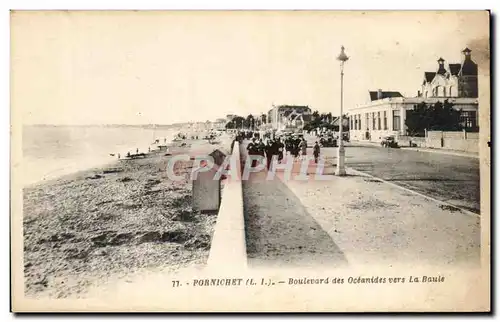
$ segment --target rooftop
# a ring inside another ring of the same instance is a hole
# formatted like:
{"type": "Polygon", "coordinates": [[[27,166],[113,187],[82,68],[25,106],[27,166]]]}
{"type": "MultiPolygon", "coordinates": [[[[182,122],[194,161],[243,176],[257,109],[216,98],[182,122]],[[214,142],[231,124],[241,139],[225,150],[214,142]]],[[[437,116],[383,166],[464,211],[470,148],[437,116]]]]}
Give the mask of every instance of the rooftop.
{"type": "Polygon", "coordinates": [[[451,75],[455,75],[454,76],[458,75],[459,72],[461,67],[461,64],[449,64],[449,68],[451,75]]]}
{"type": "Polygon", "coordinates": [[[424,73],[425,79],[426,82],[431,82],[434,78],[436,74],[436,72],[426,72],[424,73]]]}
{"type": "Polygon", "coordinates": [[[373,101],[380,99],[388,98],[400,97],[404,97],[403,96],[400,92],[394,91],[382,91],[381,94],[381,98],[378,97],[379,93],[379,91],[369,91],[370,96],[370,100],[373,101]]]}
{"type": "Polygon", "coordinates": [[[309,108],[309,106],[305,105],[277,105],[272,107],[287,108],[309,108]]]}

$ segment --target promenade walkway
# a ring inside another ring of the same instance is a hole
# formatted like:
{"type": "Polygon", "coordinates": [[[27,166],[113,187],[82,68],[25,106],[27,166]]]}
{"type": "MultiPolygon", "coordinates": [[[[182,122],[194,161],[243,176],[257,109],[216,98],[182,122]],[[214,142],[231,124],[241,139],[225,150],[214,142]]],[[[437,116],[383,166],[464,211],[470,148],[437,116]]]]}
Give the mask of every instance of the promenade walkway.
{"type": "MultiPolygon", "coordinates": [[[[277,174],[277,179],[266,181],[266,171],[251,174],[249,180],[243,182],[243,189],[246,221],[248,262],[250,266],[264,265],[269,266],[291,264],[296,266],[309,265],[326,265],[334,267],[347,263],[349,267],[363,267],[370,264],[392,265],[403,264],[411,266],[417,262],[421,265],[478,265],[480,258],[480,219],[423,197],[348,170],[347,177],[330,176],[328,181],[307,180],[285,180],[282,172],[277,174]]],[[[245,143],[242,148],[242,155],[246,156],[245,143]]]]}
{"type": "MultiPolygon", "coordinates": [[[[299,199],[280,179],[266,180],[267,170],[255,173],[251,173],[249,179],[243,182],[243,190],[248,259],[248,266],[263,266],[270,267],[274,266],[315,267],[322,266],[337,267],[347,263],[341,250],[304,207],[299,199]]],[[[246,147],[247,143],[243,143],[241,147],[242,159],[246,160],[247,154],[246,147]]]]}

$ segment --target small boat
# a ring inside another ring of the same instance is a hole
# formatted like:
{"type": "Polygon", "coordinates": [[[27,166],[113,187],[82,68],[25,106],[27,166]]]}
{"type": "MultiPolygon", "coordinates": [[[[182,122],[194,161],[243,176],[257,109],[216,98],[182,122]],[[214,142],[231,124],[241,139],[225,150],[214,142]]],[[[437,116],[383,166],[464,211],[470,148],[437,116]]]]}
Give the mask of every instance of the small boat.
{"type": "Polygon", "coordinates": [[[166,145],[157,145],[157,146],[160,151],[164,151],[168,150],[168,146],[166,145]]]}
{"type": "Polygon", "coordinates": [[[135,159],[142,158],[146,158],[147,156],[147,154],[145,153],[138,153],[134,154],[129,154],[125,156],[126,157],[119,159],[125,161],[135,159]]]}

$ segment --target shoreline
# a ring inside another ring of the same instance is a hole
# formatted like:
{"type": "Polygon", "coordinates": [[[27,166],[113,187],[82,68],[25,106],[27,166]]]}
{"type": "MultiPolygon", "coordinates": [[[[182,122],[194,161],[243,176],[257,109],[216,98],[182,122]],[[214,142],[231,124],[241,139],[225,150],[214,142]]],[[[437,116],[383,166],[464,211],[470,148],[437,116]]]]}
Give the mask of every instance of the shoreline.
{"type": "MultiPolygon", "coordinates": [[[[192,166],[191,162],[177,161],[175,169],[176,174],[185,174],[184,180],[170,182],[164,169],[171,156],[184,153],[192,153],[190,143],[185,147],[173,147],[166,151],[150,153],[146,158],[130,160],[123,162],[117,160],[106,165],[76,172],[54,179],[40,182],[23,188],[24,265],[26,296],[41,296],[53,298],[84,297],[91,286],[100,285],[104,281],[146,270],[168,270],[195,265],[203,265],[207,262],[213,231],[217,216],[201,214],[192,210],[192,182],[188,179],[192,166]]],[[[212,145],[206,148],[215,149],[226,146],[212,145]]]]}
{"type": "MultiPolygon", "coordinates": [[[[116,155],[119,153],[114,153],[115,157],[108,154],[108,156],[100,158],[100,162],[98,162],[91,164],[85,164],[81,166],[77,166],[72,168],[64,168],[56,169],[43,175],[37,179],[27,180],[23,180],[23,188],[33,187],[40,184],[51,183],[60,179],[64,179],[66,177],[71,177],[71,176],[90,171],[99,171],[99,169],[115,165],[119,165],[121,161],[119,160],[124,160],[127,152],[119,152],[122,158],[118,159],[116,155]],[[59,172],[61,173],[53,175],[52,173],[56,173],[59,172]]],[[[139,149],[141,151],[147,151],[148,147],[139,149]]],[[[155,155],[155,152],[147,152],[148,155],[155,155]]],[[[172,145],[172,142],[168,142],[163,145],[172,145]]],[[[150,148],[153,145],[149,145],[150,148]]],[[[128,149],[132,151],[134,149],[128,149]]]]}
{"type": "MultiPolygon", "coordinates": [[[[115,162],[125,159],[127,152],[135,153],[137,148],[142,153],[155,154],[152,152],[148,152],[148,148],[154,149],[157,145],[175,146],[177,142],[173,141],[175,133],[183,133],[182,128],[171,128],[163,130],[159,129],[159,133],[156,133],[159,143],[155,144],[153,139],[143,139],[137,142],[127,145],[119,144],[109,147],[106,152],[102,151],[91,156],[81,156],[71,159],[67,159],[62,162],[54,158],[55,163],[46,164],[39,159],[41,157],[32,155],[25,158],[21,164],[23,169],[21,177],[21,181],[24,188],[32,187],[41,184],[50,183],[56,180],[79,173],[93,170],[97,171],[101,168],[108,166],[112,166],[115,162]],[[37,170],[45,168],[46,172],[37,170]],[[122,157],[118,160],[118,154],[122,157]]],[[[185,133],[188,138],[184,141],[190,141],[189,136],[197,135],[203,137],[206,131],[189,131],[185,133]]],[[[51,128],[55,126],[43,126],[51,128]]],[[[97,128],[103,128],[101,125],[97,128]]],[[[154,130],[152,128],[146,130],[154,130]]]]}
{"type": "Polygon", "coordinates": [[[23,185],[23,189],[35,188],[40,185],[50,184],[54,184],[56,182],[63,180],[70,180],[75,178],[86,173],[93,172],[98,172],[105,168],[120,164],[117,158],[115,160],[104,163],[83,168],[79,169],[75,169],[58,175],[50,176],[45,176],[44,178],[35,180],[27,180],[25,184],[23,185]]]}

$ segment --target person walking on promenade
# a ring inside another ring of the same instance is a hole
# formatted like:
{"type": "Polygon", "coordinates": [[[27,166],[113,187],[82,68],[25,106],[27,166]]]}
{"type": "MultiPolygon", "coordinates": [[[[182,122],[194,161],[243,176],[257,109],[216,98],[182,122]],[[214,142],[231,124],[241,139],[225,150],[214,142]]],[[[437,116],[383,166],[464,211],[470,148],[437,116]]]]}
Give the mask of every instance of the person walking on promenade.
{"type": "MultiPolygon", "coordinates": [[[[257,151],[258,148],[256,143],[256,139],[254,137],[251,142],[247,145],[248,156],[253,156],[257,154],[258,154],[257,151]]],[[[254,167],[256,166],[256,160],[252,160],[252,162],[251,166],[254,167]]]]}
{"type": "Polygon", "coordinates": [[[279,161],[280,159],[280,147],[281,145],[280,138],[276,137],[273,141],[273,156],[276,156],[279,161]]]}
{"type": "Polygon", "coordinates": [[[257,145],[258,155],[262,156],[263,158],[265,155],[265,144],[264,144],[262,139],[259,139],[259,141],[257,145]]]}
{"type": "Polygon", "coordinates": [[[266,146],[261,138],[260,138],[257,144],[257,155],[259,155],[261,157],[259,161],[260,162],[265,162],[265,154],[266,146]]]}
{"type": "Polygon", "coordinates": [[[266,143],[265,148],[266,162],[267,160],[266,166],[269,171],[270,168],[272,157],[274,153],[274,145],[275,147],[274,141],[273,141],[269,139],[266,143]]]}
{"type": "Polygon", "coordinates": [[[292,153],[295,159],[297,159],[299,155],[300,149],[300,139],[297,138],[292,140],[292,153]]]}
{"type": "Polygon", "coordinates": [[[314,147],[313,146],[313,151],[314,159],[316,164],[318,163],[318,159],[320,154],[320,147],[317,141],[316,140],[314,147]]]}
{"type": "Polygon", "coordinates": [[[278,138],[277,144],[278,148],[278,162],[280,163],[284,156],[284,150],[285,146],[281,138],[278,138]]]}
{"type": "Polygon", "coordinates": [[[292,143],[290,138],[289,137],[285,137],[285,143],[286,151],[285,151],[287,155],[290,154],[291,154],[292,147],[292,143]]]}
{"type": "Polygon", "coordinates": [[[301,152],[302,158],[306,158],[305,157],[307,154],[307,143],[305,139],[303,138],[301,142],[300,143],[301,152]]]}

